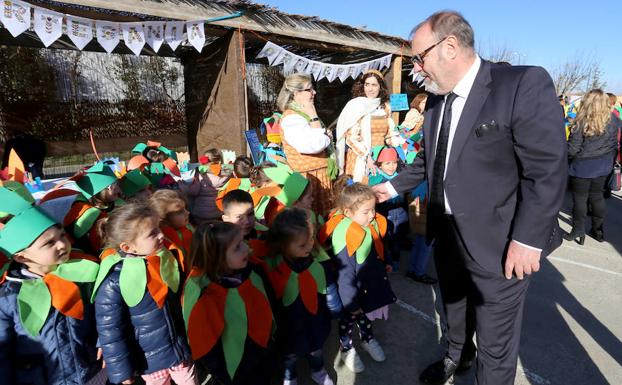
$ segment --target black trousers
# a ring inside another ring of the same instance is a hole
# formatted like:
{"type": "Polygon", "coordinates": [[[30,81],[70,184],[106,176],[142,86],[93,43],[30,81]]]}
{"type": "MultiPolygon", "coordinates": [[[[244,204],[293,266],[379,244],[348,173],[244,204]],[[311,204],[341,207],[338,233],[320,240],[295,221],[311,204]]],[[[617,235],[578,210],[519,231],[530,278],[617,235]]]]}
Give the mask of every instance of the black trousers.
{"type": "Polygon", "coordinates": [[[593,178],[580,178],[570,176],[570,187],[573,199],[572,222],[572,229],[575,234],[582,235],[586,233],[586,220],[588,209],[588,201],[591,207],[592,221],[592,230],[602,230],[606,208],[606,203],[604,197],[604,187],[608,176],[604,176],[593,178]]]}
{"type": "Polygon", "coordinates": [[[491,272],[484,270],[468,252],[452,217],[444,215],[438,221],[435,245],[435,261],[444,308],[447,320],[447,355],[455,362],[473,357],[475,350],[473,343],[473,333],[477,336],[477,361],[476,384],[483,385],[510,385],[514,384],[518,356],[524,301],[530,278],[506,280],[501,271],[491,272]]]}

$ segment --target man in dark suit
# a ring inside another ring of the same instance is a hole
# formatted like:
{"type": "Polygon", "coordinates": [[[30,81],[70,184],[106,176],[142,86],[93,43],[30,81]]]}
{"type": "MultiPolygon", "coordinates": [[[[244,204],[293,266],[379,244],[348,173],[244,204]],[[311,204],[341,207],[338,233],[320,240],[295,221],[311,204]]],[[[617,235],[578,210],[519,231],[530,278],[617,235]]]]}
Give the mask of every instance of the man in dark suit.
{"type": "Polygon", "coordinates": [[[467,21],[457,12],[440,12],[431,16],[414,29],[412,44],[414,69],[423,77],[426,90],[434,95],[428,99],[424,127],[424,150],[411,165],[390,182],[374,187],[380,202],[412,189],[425,179],[429,181],[428,237],[434,240],[435,260],[447,323],[447,353],[443,359],[429,366],[419,377],[425,383],[442,384],[453,377],[456,370],[468,368],[475,355],[472,338],[475,330],[477,339],[477,384],[496,385],[514,384],[524,301],[531,274],[539,270],[539,260],[561,244],[557,216],[562,204],[566,181],[566,148],[563,119],[551,77],[541,67],[497,65],[480,59],[474,49],[473,30],[467,21]]]}

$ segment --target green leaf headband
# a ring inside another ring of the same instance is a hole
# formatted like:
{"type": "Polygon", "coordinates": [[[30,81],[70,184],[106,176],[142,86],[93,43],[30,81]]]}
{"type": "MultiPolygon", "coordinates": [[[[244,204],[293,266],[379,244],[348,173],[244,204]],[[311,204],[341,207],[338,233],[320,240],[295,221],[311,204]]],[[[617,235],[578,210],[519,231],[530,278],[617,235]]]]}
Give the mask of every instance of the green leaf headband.
{"type": "Polygon", "coordinates": [[[28,247],[45,231],[58,223],[41,210],[22,198],[18,193],[5,187],[0,187],[0,210],[8,214],[13,216],[0,230],[0,251],[9,257],[22,250],[28,247]]]}
{"type": "Polygon", "coordinates": [[[84,172],[86,173],[77,179],[76,184],[81,193],[88,199],[92,198],[92,197],[117,181],[117,178],[113,170],[107,165],[102,162],[99,162],[84,172]]]}
{"type": "Polygon", "coordinates": [[[161,151],[166,154],[169,158],[173,158],[177,162],[177,156],[175,152],[163,146],[157,142],[153,142],[149,141],[148,143],[139,143],[131,150],[132,154],[137,154],[144,155],[145,149],[152,148],[161,151]]]}
{"type": "Polygon", "coordinates": [[[120,187],[126,197],[132,197],[142,190],[146,188],[152,184],[149,178],[142,173],[139,169],[134,169],[134,170],[127,172],[120,181],[120,187]]]}
{"type": "Polygon", "coordinates": [[[290,206],[298,200],[308,185],[308,180],[301,174],[292,170],[288,165],[278,162],[277,162],[275,167],[266,167],[261,170],[274,182],[282,186],[282,192],[277,197],[277,199],[287,206],[290,206]]]}

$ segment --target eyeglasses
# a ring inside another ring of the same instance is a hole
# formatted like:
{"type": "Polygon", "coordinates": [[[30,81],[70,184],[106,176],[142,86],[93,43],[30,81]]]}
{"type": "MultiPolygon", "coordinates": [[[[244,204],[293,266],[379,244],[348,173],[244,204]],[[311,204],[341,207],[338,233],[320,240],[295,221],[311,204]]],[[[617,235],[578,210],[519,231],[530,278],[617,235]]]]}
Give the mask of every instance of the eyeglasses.
{"type": "Polygon", "coordinates": [[[418,65],[422,67],[424,63],[424,59],[427,54],[437,46],[447,39],[447,37],[444,37],[436,43],[417,54],[413,55],[411,59],[412,63],[418,65]]]}
{"type": "Polygon", "coordinates": [[[309,88],[300,90],[300,92],[308,91],[309,92],[315,92],[315,89],[312,87],[309,88]]]}

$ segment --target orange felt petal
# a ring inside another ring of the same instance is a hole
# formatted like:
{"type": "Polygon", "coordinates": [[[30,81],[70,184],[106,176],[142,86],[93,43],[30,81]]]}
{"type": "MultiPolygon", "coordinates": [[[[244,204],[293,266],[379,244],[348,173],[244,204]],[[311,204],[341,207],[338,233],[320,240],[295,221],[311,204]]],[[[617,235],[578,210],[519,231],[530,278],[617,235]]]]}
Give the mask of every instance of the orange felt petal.
{"type": "Polygon", "coordinates": [[[291,269],[290,269],[285,262],[281,262],[276,268],[269,272],[268,276],[274,289],[275,295],[277,299],[281,299],[283,297],[285,289],[291,273],[291,269]]]}
{"type": "Polygon", "coordinates": [[[266,241],[258,239],[251,239],[247,241],[252,252],[252,257],[257,258],[255,259],[260,259],[267,256],[269,254],[270,250],[268,243],[266,241]]]}
{"type": "Polygon", "coordinates": [[[301,273],[298,274],[299,287],[299,291],[301,299],[303,303],[309,312],[313,314],[317,314],[318,306],[317,285],[311,273],[307,269],[301,273]]]}
{"type": "Polygon", "coordinates": [[[130,171],[135,169],[139,169],[141,170],[143,169],[145,165],[149,164],[149,160],[145,157],[141,155],[137,155],[133,157],[127,162],[126,170],[130,171]]]}
{"type": "Polygon", "coordinates": [[[10,180],[16,181],[20,183],[24,183],[25,173],[25,168],[23,162],[15,150],[11,149],[9,156],[8,163],[8,172],[10,176],[10,180]]]}
{"type": "Polygon", "coordinates": [[[253,203],[255,207],[261,200],[262,196],[267,196],[274,197],[280,194],[282,190],[281,187],[277,186],[268,186],[270,187],[265,187],[255,190],[251,195],[253,199],[253,203]]]}
{"type": "Polygon", "coordinates": [[[225,303],[227,291],[223,288],[213,283],[207,287],[194,306],[190,314],[188,322],[188,338],[192,354],[192,358],[196,360],[204,356],[210,352],[222,334],[225,325],[224,318],[225,303]]]}
{"type": "Polygon", "coordinates": [[[223,207],[222,202],[226,194],[231,191],[236,190],[238,189],[241,183],[241,179],[237,178],[231,178],[227,184],[226,188],[218,192],[218,194],[216,200],[216,205],[220,211],[224,211],[223,207]]]}
{"type": "Polygon", "coordinates": [[[238,287],[238,292],[244,300],[248,322],[248,336],[261,346],[266,348],[272,331],[272,314],[270,305],[263,293],[251,284],[251,280],[247,279],[242,285],[238,287]]]}
{"type": "Polygon", "coordinates": [[[376,231],[374,227],[375,226],[369,226],[370,228],[372,237],[376,251],[378,255],[379,259],[384,261],[384,247],[382,239],[376,231]]]}
{"type": "Polygon", "coordinates": [[[160,142],[148,140],[147,143],[147,147],[157,148],[161,147],[161,143],[160,142]]]}
{"type": "Polygon", "coordinates": [[[73,223],[79,218],[88,210],[92,207],[89,203],[85,202],[78,201],[73,203],[69,211],[64,218],[63,222],[63,226],[66,227],[73,223]]]}
{"type": "Polygon", "coordinates": [[[180,171],[177,164],[175,160],[171,158],[166,158],[162,163],[171,173],[178,177],[182,176],[181,175],[180,171]]]}
{"type": "Polygon", "coordinates": [[[209,167],[210,172],[214,175],[217,176],[219,176],[221,172],[221,165],[219,164],[211,164],[209,167]]]}
{"type": "Polygon", "coordinates": [[[375,217],[376,223],[377,221],[380,236],[382,237],[386,234],[387,228],[387,222],[386,218],[382,215],[377,213],[375,217]]]}
{"type": "Polygon", "coordinates": [[[268,226],[270,226],[278,214],[286,208],[286,206],[276,199],[271,199],[266,208],[264,213],[264,217],[268,226]]]}
{"type": "Polygon", "coordinates": [[[163,281],[160,274],[160,257],[156,255],[151,255],[147,257],[147,288],[152,297],[160,310],[163,307],[168,293],[168,287],[163,281]]]}
{"type": "Polygon", "coordinates": [[[111,255],[115,254],[118,252],[113,248],[108,248],[104,250],[103,251],[100,255],[100,260],[104,261],[103,260],[111,255]]]}
{"type": "Polygon", "coordinates": [[[51,295],[52,305],[56,309],[63,314],[72,318],[82,320],[84,315],[84,307],[78,286],[73,282],[63,279],[55,274],[47,274],[42,278],[48,287],[51,295]]]}
{"type": "Polygon", "coordinates": [[[361,226],[356,223],[352,222],[349,226],[346,233],[346,244],[348,255],[352,256],[361,245],[365,237],[365,230],[361,226]]]}
{"type": "Polygon", "coordinates": [[[331,216],[329,220],[322,226],[318,234],[319,242],[324,245],[327,240],[344,217],[343,213],[337,215],[331,216]]]}

